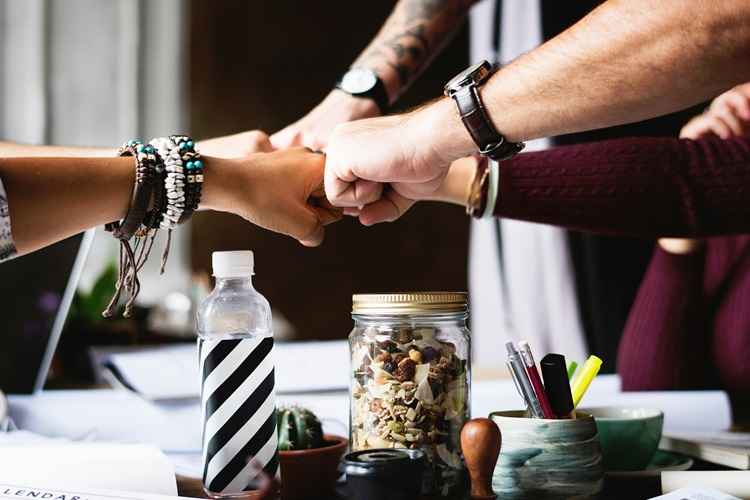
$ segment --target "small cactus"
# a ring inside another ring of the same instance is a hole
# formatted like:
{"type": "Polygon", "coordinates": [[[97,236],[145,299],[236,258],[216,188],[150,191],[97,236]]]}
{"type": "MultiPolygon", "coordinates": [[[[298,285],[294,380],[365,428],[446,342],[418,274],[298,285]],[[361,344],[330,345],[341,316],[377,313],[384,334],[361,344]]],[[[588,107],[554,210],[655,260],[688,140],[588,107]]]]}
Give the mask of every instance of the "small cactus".
{"type": "Polygon", "coordinates": [[[277,410],[278,449],[282,451],[311,449],[323,446],[323,436],[321,423],[314,413],[307,409],[297,406],[283,407],[277,410]]]}

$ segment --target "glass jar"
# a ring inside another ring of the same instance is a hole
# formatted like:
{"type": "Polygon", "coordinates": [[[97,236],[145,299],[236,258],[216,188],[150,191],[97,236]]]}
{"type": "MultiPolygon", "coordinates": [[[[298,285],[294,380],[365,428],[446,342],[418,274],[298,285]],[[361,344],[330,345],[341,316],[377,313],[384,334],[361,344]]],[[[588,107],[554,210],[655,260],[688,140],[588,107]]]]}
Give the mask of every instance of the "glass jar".
{"type": "Polygon", "coordinates": [[[350,402],[350,440],[352,451],[377,448],[422,448],[429,461],[423,489],[424,494],[453,498],[465,497],[465,468],[460,447],[460,430],[469,417],[470,391],[470,333],[466,324],[468,316],[467,294],[462,293],[434,292],[354,295],[352,316],[355,324],[349,338],[351,357],[350,402]]]}

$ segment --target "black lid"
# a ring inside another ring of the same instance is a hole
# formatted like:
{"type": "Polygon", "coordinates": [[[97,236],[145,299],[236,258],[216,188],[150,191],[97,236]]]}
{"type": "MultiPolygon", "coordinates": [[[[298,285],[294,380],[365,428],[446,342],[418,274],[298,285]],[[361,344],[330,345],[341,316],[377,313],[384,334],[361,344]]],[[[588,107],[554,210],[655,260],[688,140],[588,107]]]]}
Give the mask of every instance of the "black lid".
{"type": "Polygon", "coordinates": [[[422,466],[425,460],[425,455],[423,451],[418,449],[395,449],[386,448],[382,449],[374,449],[364,450],[348,453],[342,460],[347,475],[366,475],[382,473],[387,474],[402,472],[406,472],[415,466],[422,466]]]}
{"type": "Polygon", "coordinates": [[[553,411],[557,416],[561,418],[570,414],[574,407],[567,372],[565,358],[563,355],[551,353],[541,359],[540,365],[544,380],[545,391],[553,411]]]}

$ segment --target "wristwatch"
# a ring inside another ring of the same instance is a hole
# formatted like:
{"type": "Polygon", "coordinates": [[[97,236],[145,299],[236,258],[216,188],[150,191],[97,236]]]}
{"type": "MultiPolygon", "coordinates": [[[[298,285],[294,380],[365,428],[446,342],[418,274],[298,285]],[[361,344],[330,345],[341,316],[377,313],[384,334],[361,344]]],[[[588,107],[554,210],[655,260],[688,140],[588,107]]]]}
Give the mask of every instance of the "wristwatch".
{"type": "Polygon", "coordinates": [[[490,62],[484,61],[468,68],[449,81],[444,88],[444,94],[456,102],[461,119],[472,138],[477,145],[481,154],[497,161],[509,159],[521,151],[525,146],[523,142],[516,143],[507,141],[503,135],[497,131],[489,117],[479,94],[479,87],[490,77],[494,70],[490,62]]]}
{"type": "Polygon", "coordinates": [[[368,98],[374,101],[383,115],[387,112],[389,105],[389,99],[384,84],[380,78],[370,69],[356,67],[358,68],[352,68],[344,74],[336,84],[336,88],[356,97],[368,98]]]}

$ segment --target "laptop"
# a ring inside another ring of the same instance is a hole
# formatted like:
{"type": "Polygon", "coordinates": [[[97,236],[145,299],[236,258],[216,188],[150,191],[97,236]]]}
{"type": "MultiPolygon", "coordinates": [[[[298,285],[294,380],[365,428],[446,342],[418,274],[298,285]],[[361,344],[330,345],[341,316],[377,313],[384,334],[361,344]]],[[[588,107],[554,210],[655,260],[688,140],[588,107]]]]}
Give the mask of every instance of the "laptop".
{"type": "Polygon", "coordinates": [[[30,254],[0,264],[0,337],[2,344],[0,351],[0,391],[10,394],[29,394],[41,391],[45,385],[51,362],[80,279],[85,262],[93,241],[95,230],[92,229],[30,254]]]}

